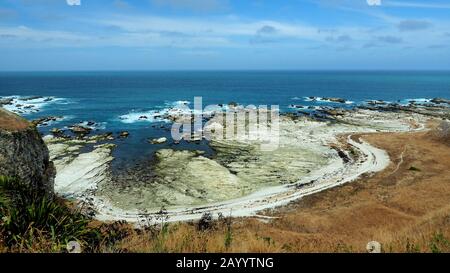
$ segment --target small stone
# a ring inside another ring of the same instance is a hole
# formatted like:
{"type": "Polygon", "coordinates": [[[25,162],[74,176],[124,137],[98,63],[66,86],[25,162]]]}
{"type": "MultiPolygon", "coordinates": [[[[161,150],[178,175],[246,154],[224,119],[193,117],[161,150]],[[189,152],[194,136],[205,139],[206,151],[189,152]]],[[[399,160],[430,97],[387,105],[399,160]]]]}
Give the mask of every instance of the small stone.
{"type": "Polygon", "coordinates": [[[130,135],[128,131],[122,131],[119,136],[119,137],[124,138],[126,138],[130,135]]]}
{"type": "Polygon", "coordinates": [[[367,244],[366,249],[368,253],[381,253],[381,244],[379,242],[375,241],[372,241],[367,244]]]}
{"type": "Polygon", "coordinates": [[[150,143],[153,144],[162,144],[166,142],[167,142],[167,138],[165,137],[161,137],[161,138],[149,140],[150,143]]]}
{"type": "Polygon", "coordinates": [[[77,254],[82,252],[81,249],[81,247],[79,243],[75,241],[71,241],[67,244],[66,248],[68,252],[68,253],[72,253],[77,254]]]}

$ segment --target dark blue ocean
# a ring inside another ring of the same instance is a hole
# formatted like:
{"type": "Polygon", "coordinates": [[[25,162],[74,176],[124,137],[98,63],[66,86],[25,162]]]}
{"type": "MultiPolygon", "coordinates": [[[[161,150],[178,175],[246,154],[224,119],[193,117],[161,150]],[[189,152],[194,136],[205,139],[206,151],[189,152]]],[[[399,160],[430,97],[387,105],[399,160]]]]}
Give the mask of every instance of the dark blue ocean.
{"type": "MultiPolygon", "coordinates": [[[[8,72],[0,73],[0,97],[16,96],[20,97],[35,96],[53,97],[53,101],[44,102],[38,100],[36,106],[39,111],[24,111],[21,115],[29,119],[52,115],[65,117],[60,121],[39,128],[44,134],[54,127],[61,128],[85,121],[95,121],[97,132],[119,132],[125,130],[130,132],[130,138],[114,141],[119,145],[113,154],[118,158],[116,162],[130,162],[134,159],[146,158],[162,146],[148,144],[147,139],[170,135],[168,123],[150,118],[154,114],[184,101],[192,103],[195,96],[203,96],[203,104],[227,104],[232,101],[245,105],[279,105],[282,111],[294,111],[289,105],[319,106],[330,105],[348,107],[352,107],[368,100],[381,100],[393,102],[404,102],[410,99],[421,101],[431,98],[440,97],[450,99],[450,72],[353,72],[259,71],[240,71],[212,72],[196,71],[192,72],[8,72]],[[349,102],[342,105],[318,101],[310,101],[304,98],[308,96],[345,98],[349,102]],[[138,120],[141,115],[149,116],[147,120],[138,120]]],[[[196,148],[189,144],[182,144],[176,148],[196,148]]],[[[175,147],[170,142],[164,146],[175,147]]]]}

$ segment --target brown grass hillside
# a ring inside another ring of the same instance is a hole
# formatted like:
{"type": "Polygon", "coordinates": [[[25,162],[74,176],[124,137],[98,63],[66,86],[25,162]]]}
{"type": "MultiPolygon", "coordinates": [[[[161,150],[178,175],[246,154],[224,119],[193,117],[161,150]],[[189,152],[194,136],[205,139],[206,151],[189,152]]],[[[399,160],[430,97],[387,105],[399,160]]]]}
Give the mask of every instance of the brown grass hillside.
{"type": "MultiPolygon", "coordinates": [[[[450,252],[450,148],[445,137],[437,137],[440,129],[428,132],[404,133],[381,133],[360,135],[366,140],[376,146],[386,150],[389,154],[392,162],[388,168],[379,173],[361,178],[357,181],[304,198],[282,208],[265,212],[266,218],[223,219],[200,229],[198,223],[176,223],[143,230],[135,230],[128,225],[119,224],[107,225],[92,221],[91,226],[95,227],[100,237],[94,240],[96,245],[90,247],[91,251],[98,252],[365,252],[366,243],[373,240],[381,242],[384,252],[450,252]]],[[[62,247],[56,248],[53,243],[43,244],[39,238],[33,239],[30,246],[7,249],[3,247],[0,239],[0,252],[15,251],[21,252],[60,251],[62,247]]]]}
{"type": "Polygon", "coordinates": [[[21,117],[11,112],[7,111],[0,107],[0,128],[4,130],[11,131],[18,131],[23,130],[31,126],[32,125],[28,121],[21,117]]]}
{"type": "Polygon", "coordinates": [[[117,246],[128,251],[146,252],[150,251],[189,252],[343,252],[351,251],[364,252],[367,242],[374,240],[381,242],[385,252],[415,252],[450,251],[450,210],[450,147],[440,138],[431,137],[429,132],[418,133],[383,133],[363,135],[364,139],[388,152],[393,163],[385,170],[370,177],[362,178],[355,182],[304,198],[284,208],[265,213],[275,218],[268,223],[259,219],[249,219],[233,220],[232,229],[232,242],[226,248],[227,231],[223,224],[215,230],[197,232],[195,225],[177,224],[170,226],[167,232],[150,241],[146,235],[133,235],[126,238],[117,246]]]}

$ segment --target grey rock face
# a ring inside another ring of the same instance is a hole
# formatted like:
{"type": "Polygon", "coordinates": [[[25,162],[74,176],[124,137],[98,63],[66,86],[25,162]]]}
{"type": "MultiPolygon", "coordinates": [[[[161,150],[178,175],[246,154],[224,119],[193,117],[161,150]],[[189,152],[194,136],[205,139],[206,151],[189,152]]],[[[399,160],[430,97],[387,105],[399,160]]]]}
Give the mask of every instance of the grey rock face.
{"type": "Polygon", "coordinates": [[[47,147],[43,141],[37,129],[25,120],[0,108],[0,175],[19,178],[25,183],[29,183],[36,187],[44,189],[49,193],[53,193],[54,179],[56,172],[52,162],[49,159],[49,152],[47,147]]]}

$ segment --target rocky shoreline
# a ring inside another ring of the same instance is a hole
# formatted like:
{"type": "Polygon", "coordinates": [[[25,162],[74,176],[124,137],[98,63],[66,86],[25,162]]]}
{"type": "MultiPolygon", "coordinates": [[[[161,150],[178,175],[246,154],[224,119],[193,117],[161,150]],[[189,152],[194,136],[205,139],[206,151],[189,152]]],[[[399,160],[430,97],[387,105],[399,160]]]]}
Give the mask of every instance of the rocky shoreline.
{"type": "MultiPolygon", "coordinates": [[[[129,177],[121,176],[120,183],[110,170],[111,152],[115,147],[107,142],[114,138],[112,134],[90,135],[90,130],[68,138],[57,134],[45,138],[57,170],[55,189],[58,194],[88,204],[96,213],[96,217],[101,220],[125,220],[138,223],[143,217],[153,216],[164,207],[171,221],[199,219],[204,212],[228,213],[232,210],[234,216],[250,216],[261,210],[279,206],[306,195],[353,180],[361,175],[381,170],[389,163],[389,159],[384,152],[360,140],[347,137],[343,143],[340,136],[372,132],[405,132],[426,129],[426,123],[431,118],[444,120],[450,117],[449,101],[437,100],[424,104],[399,105],[380,101],[347,109],[336,107],[322,107],[312,112],[297,111],[283,114],[280,120],[280,148],[270,153],[264,153],[255,148],[256,143],[245,141],[210,140],[209,145],[215,152],[214,157],[205,157],[201,151],[178,151],[170,149],[160,149],[152,160],[129,172],[129,177]],[[83,150],[90,145],[89,151],[83,150]]],[[[173,111],[170,120],[180,119],[179,112],[173,111]]],[[[128,132],[119,132],[116,137],[128,137],[128,132]]],[[[217,126],[224,126],[219,119],[213,122],[217,126]]],[[[153,139],[154,144],[167,141],[160,139],[153,139]]],[[[236,107],[240,111],[246,110],[236,107]]]]}
{"type": "MultiPolygon", "coordinates": [[[[353,134],[376,132],[404,132],[425,130],[428,119],[450,120],[450,100],[438,98],[419,101],[409,100],[404,104],[375,100],[348,107],[352,102],[339,98],[308,97],[307,100],[333,102],[335,106],[323,106],[306,107],[299,105],[291,105],[291,111],[283,113],[280,118],[280,146],[272,152],[262,152],[259,148],[260,142],[247,139],[220,139],[202,140],[202,132],[192,132],[190,140],[185,142],[198,143],[203,140],[214,153],[208,154],[195,148],[189,150],[173,148],[181,142],[163,136],[148,138],[147,143],[157,148],[154,156],[118,172],[112,170],[114,146],[132,135],[129,131],[106,132],[97,133],[98,122],[92,120],[84,121],[62,128],[52,128],[44,139],[48,147],[50,160],[54,163],[57,172],[54,189],[56,194],[86,204],[96,217],[103,220],[125,220],[138,223],[142,217],[153,216],[164,207],[172,221],[199,219],[204,212],[227,213],[232,210],[234,216],[250,216],[264,209],[279,206],[308,194],[354,180],[361,174],[378,171],[390,161],[382,151],[360,140],[350,138],[353,134]]],[[[186,111],[173,106],[161,112],[155,112],[153,118],[176,122],[192,121],[192,117],[186,116],[186,111]]],[[[211,112],[209,118],[202,120],[209,123],[206,131],[226,131],[227,126],[217,113],[211,112]]],[[[65,118],[58,116],[46,116],[31,122],[35,126],[48,126],[65,118]]],[[[218,111],[232,109],[237,112],[250,111],[235,102],[227,105],[218,105],[218,111]]],[[[27,103],[52,101],[52,97],[21,97],[19,101],[27,103]]],[[[18,98],[2,98],[0,104],[17,106],[18,98]]],[[[141,119],[150,119],[147,115],[141,119]]],[[[160,130],[167,130],[166,125],[160,130]]]]}

